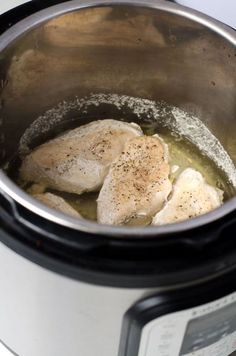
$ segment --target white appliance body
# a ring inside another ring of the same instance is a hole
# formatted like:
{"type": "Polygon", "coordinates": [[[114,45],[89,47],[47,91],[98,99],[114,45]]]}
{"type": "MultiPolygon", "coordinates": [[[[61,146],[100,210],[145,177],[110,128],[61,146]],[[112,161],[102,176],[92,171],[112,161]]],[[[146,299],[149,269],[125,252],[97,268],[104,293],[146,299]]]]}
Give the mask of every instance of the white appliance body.
{"type": "Polygon", "coordinates": [[[106,356],[117,356],[123,316],[133,303],[142,297],[147,290],[107,288],[78,282],[49,271],[21,257],[0,243],[0,257],[1,265],[6,267],[0,269],[1,290],[5,292],[0,294],[0,312],[1,318],[0,329],[1,341],[15,352],[21,356],[76,356],[80,355],[87,356],[94,356],[95,349],[97,355],[106,356]]]}
{"type": "MultiPolygon", "coordinates": [[[[24,356],[76,356],[80,355],[87,356],[101,355],[106,356],[112,356],[123,355],[123,350],[119,355],[119,347],[124,315],[138,300],[164,292],[160,289],[132,289],[103,287],[80,282],[61,276],[23,258],[4,245],[0,243],[0,256],[1,266],[6,266],[0,269],[1,290],[0,297],[0,312],[1,318],[0,329],[1,341],[10,351],[3,346],[1,356],[15,355],[24,356]]],[[[232,293],[211,302],[155,318],[144,326],[141,335],[138,356],[230,356],[236,349],[236,293],[232,293]]]]}

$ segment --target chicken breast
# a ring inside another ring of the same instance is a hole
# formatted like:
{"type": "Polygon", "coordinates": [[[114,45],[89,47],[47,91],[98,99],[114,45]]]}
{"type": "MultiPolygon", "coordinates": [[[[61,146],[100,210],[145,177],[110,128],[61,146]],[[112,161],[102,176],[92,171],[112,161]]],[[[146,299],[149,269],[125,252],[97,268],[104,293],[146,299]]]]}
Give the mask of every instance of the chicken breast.
{"type": "Polygon", "coordinates": [[[49,207],[53,209],[55,209],[66,214],[73,216],[73,217],[82,218],[80,214],[74,209],[62,198],[51,193],[45,193],[43,194],[37,194],[33,195],[33,197],[49,207]]]}
{"type": "Polygon", "coordinates": [[[221,205],[223,201],[223,191],[222,191],[207,184],[201,173],[191,168],[187,168],[178,177],[174,186],[172,196],[163,209],[154,217],[153,222],[154,225],[158,225],[174,223],[199,216],[200,215],[207,213],[221,205]]]}
{"type": "Polygon", "coordinates": [[[20,171],[20,176],[23,180],[42,184],[47,187],[67,192],[80,194],[84,192],[97,191],[102,185],[111,164],[122,151],[126,142],[134,137],[143,135],[141,128],[137,124],[124,122],[113,120],[99,120],[77,128],[66,133],[34,149],[23,161],[20,171]]]}
{"type": "Polygon", "coordinates": [[[169,179],[170,168],[168,162],[168,147],[157,135],[149,136],[137,137],[131,140],[126,144],[123,152],[111,166],[109,173],[106,178],[98,198],[98,222],[105,224],[113,224],[117,225],[129,223],[133,219],[138,221],[140,218],[151,217],[162,208],[171,190],[172,186],[169,179]]]}

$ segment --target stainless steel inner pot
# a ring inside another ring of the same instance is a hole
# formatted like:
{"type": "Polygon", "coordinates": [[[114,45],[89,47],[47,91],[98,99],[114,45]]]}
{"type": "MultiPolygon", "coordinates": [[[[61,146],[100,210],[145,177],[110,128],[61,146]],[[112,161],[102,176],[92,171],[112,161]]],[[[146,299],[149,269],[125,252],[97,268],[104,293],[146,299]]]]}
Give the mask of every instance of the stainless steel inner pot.
{"type": "MultiPolygon", "coordinates": [[[[49,8],[27,18],[11,28],[0,37],[0,134],[0,154],[2,166],[6,163],[17,149],[20,138],[28,126],[43,113],[64,100],[70,100],[76,96],[80,98],[93,93],[113,93],[155,100],[161,100],[184,109],[198,116],[220,141],[236,164],[236,35],[235,31],[212,19],[195,11],[162,0],[130,0],[124,1],[74,0],[49,8]]],[[[236,206],[236,198],[232,198],[220,208],[206,215],[184,222],[167,226],[139,228],[109,227],[86,221],[81,221],[50,209],[29,196],[14,184],[3,171],[0,171],[0,191],[12,204],[16,202],[44,218],[74,229],[116,236],[130,235],[141,236],[153,236],[189,230],[216,220],[235,210],[236,206]]]]}

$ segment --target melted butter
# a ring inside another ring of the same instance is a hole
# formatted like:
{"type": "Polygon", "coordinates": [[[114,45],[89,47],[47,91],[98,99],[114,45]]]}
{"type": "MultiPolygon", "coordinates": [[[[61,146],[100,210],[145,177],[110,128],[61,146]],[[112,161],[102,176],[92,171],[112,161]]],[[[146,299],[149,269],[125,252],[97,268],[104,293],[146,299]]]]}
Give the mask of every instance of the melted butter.
{"type": "Polygon", "coordinates": [[[98,193],[93,193],[95,192],[89,193],[85,193],[81,195],[72,194],[55,191],[53,191],[53,193],[61,196],[62,197],[76,210],[86,219],[96,221],[97,219],[97,203],[98,193]]]}
{"type": "MultiPolygon", "coordinates": [[[[170,176],[171,181],[174,182],[177,176],[186,168],[190,167],[200,172],[204,177],[208,184],[221,189],[224,191],[224,201],[235,195],[235,191],[229,183],[226,177],[220,169],[207,157],[200,152],[194,145],[169,131],[164,130],[161,128],[154,128],[152,124],[147,124],[142,126],[141,127],[146,135],[151,135],[158,134],[165,142],[168,146],[169,150],[169,158],[170,166],[178,169],[173,170],[170,176]]],[[[83,216],[85,219],[96,221],[97,215],[97,204],[98,192],[94,193],[85,193],[81,195],[71,194],[49,189],[46,189],[46,192],[51,192],[61,197],[83,216]]],[[[142,218],[132,220],[126,225],[133,226],[142,226],[149,225],[151,221],[147,216],[142,218]]],[[[24,185],[18,180],[18,184],[30,194],[34,194],[35,185],[24,185]]],[[[42,193],[43,188],[37,185],[37,190],[39,189],[42,193]]]]}
{"type": "Polygon", "coordinates": [[[157,133],[165,142],[168,146],[169,150],[169,162],[171,167],[179,166],[179,169],[172,173],[171,172],[170,178],[173,183],[176,178],[184,170],[190,167],[198,171],[202,174],[205,179],[207,183],[216,188],[218,188],[224,191],[224,202],[235,195],[235,190],[229,182],[226,176],[222,170],[217,167],[215,163],[210,160],[207,156],[203,154],[191,143],[185,139],[177,136],[176,134],[170,131],[164,130],[162,128],[156,129],[150,124],[142,127],[143,130],[146,135],[153,135],[157,133]]]}

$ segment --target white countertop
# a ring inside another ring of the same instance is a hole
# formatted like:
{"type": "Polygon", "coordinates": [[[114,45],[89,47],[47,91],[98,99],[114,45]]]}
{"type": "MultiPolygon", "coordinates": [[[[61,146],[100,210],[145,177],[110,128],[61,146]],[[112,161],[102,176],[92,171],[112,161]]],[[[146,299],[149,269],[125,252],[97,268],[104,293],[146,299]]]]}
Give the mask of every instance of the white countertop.
{"type": "MultiPolygon", "coordinates": [[[[27,2],[31,0],[0,0],[0,14],[1,14],[17,6],[27,2]]],[[[1,353],[0,355],[1,356],[1,353]]]]}
{"type": "Polygon", "coordinates": [[[236,0],[176,0],[178,3],[186,6],[191,7],[209,15],[233,27],[234,28],[236,28],[236,0]]]}
{"type": "Polygon", "coordinates": [[[0,356],[13,356],[12,352],[11,354],[0,342],[0,356]]]}

